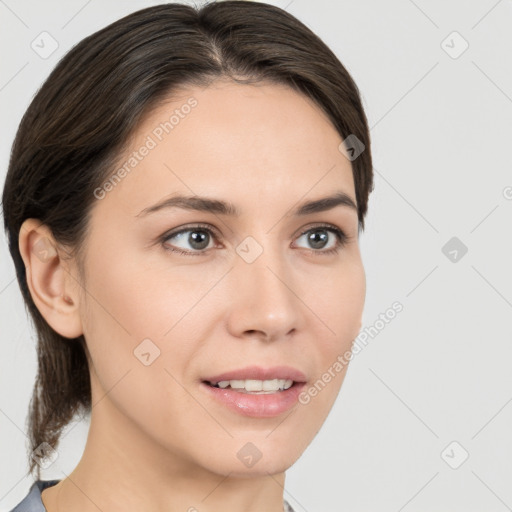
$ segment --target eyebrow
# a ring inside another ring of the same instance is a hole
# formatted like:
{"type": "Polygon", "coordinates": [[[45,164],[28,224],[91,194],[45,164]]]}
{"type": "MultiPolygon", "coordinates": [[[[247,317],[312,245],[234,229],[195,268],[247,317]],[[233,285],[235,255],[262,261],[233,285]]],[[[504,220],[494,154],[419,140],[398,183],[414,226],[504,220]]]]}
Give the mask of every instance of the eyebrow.
{"type": "MultiPolygon", "coordinates": [[[[240,216],[241,212],[232,203],[206,197],[177,195],[165,199],[158,203],[142,210],[136,217],[144,216],[166,208],[180,208],[188,210],[198,211],[230,216],[240,216]]],[[[332,209],[338,206],[345,206],[358,212],[356,203],[349,195],[341,191],[332,195],[318,199],[305,202],[301,204],[292,211],[292,215],[297,216],[302,216],[325,211],[332,209]]]]}

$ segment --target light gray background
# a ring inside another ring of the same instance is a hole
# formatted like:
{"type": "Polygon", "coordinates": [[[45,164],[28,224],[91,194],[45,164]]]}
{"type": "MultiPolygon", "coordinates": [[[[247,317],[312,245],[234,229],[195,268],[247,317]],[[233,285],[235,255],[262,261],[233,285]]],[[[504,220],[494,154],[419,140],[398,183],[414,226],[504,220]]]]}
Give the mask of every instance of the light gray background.
{"type": "MultiPolygon", "coordinates": [[[[488,512],[512,510],[512,381],[510,367],[512,356],[512,240],[512,170],[510,152],[512,136],[512,4],[510,0],[460,1],[392,0],[340,1],[275,0],[270,3],[283,7],[307,24],[332,48],[357,82],[370,121],[376,185],[370,200],[370,212],[361,243],[368,285],[364,324],[368,328],[397,300],[404,308],[352,361],[339,397],[325,425],[300,460],[287,473],[285,496],[299,512],[416,511],[488,512]],[[445,255],[441,249],[454,236],[469,248],[464,256],[445,255]],[[464,41],[470,46],[458,57],[464,41]]],[[[2,183],[6,171],[10,146],[20,119],[35,92],[62,55],[77,41],[128,13],[159,2],[79,0],[52,2],[0,0],[0,44],[2,48],[0,87],[2,134],[0,141],[2,183]],[[31,42],[45,30],[58,41],[59,48],[46,60],[31,49],[31,42]]],[[[32,481],[23,478],[26,468],[25,418],[36,369],[34,334],[26,315],[3,233],[0,246],[1,397],[0,402],[0,510],[7,511],[24,497],[32,481]]],[[[43,479],[60,478],[74,468],[82,453],[88,425],[71,425],[61,444],[57,461],[43,474],[43,479]]]]}

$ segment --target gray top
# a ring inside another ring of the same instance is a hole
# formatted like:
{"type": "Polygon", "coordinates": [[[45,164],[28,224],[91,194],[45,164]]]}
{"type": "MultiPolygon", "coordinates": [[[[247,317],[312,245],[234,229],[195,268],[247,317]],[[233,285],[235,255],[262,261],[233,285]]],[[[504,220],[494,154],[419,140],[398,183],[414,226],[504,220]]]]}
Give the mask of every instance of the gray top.
{"type": "Polygon", "coordinates": [[[61,480],[51,480],[47,481],[37,480],[31,487],[27,495],[11,512],[47,512],[43,504],[41,497],[41,492],[48,487],[52,486],[58,483],[61,480]]]}
{"type": "MultiPolygon", "coordinates": [[[[61,480],[47,480],[49,481],[36,480],[31,487],[27,495],[11,512],[47,512],[44,506],[41,498],[41,494],[43,490],[58,483],[61,480]]],[[[284,499],[284,512],[294,512],[293,508],[284,499]]]]}

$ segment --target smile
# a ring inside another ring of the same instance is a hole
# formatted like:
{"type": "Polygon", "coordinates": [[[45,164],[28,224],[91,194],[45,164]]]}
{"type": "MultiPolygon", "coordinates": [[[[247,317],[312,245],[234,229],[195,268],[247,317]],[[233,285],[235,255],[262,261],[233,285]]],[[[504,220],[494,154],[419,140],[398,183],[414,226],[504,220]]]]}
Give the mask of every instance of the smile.
{"type": "Polygon", "coordinates": [[[287,366],[282,366],[267,368],[256,366],[252,366],[223,373],[203,379],[200,385],[210,399],[216,403],[222,405],[239,414],[255,418],[269,418],[279,416],[297,404],[300,393],[306,385],[306,375],[298,369],[287,366]]]}
{"type": "Polygon", "coordinates": [[[211,386],[224,389],[229,388],[240,392],[265,394],[266,393],[274,393],[288,389],[293,385],[294,381],[290,379],[279,379],[275,378],[270,380],[257,380],[253,379],[241,380],[225,380],[217,382],[208,382],[211,386]]]}

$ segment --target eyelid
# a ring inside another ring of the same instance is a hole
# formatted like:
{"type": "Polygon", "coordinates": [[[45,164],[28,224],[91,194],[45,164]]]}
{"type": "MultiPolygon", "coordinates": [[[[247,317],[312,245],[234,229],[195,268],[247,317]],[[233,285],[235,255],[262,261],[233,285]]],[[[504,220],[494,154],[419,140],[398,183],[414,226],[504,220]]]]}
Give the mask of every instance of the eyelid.
{"type": "Polygon", "coordinates": [[[172,229],[164,233],[161,237],[161,239],[165,239],[179,234],[183,232],[190,231],[196,229],[203,229],[210,232],[214,233],[216,237],[220,238],[221,234],[219,230],[210,224],[204,223],[192,223],[194,224],[180,226],[179,228],[172,229]]]}
{"type": "Polygon", "coordinates": [[[312,230],[316,228],[321,228],[330,229],[341,232],[343,234],[348,237],[345,232],[342,228],[336,225],[328,223],[329,222],[319,222],[317,223],[310,224],[305,227],[306,228],[301,228],[301,232],[297,235],[295,236],[301,236],[312,230]]]}

